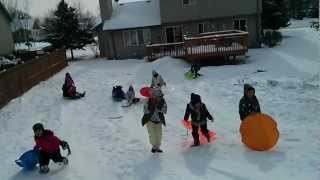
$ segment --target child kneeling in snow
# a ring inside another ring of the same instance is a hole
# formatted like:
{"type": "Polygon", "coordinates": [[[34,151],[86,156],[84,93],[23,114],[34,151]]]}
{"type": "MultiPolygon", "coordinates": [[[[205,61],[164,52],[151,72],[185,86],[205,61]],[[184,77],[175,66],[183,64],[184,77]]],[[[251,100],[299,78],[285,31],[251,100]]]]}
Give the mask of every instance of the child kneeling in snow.
{"type": "Polygon", "coordinates": [[[130,85],[128,90],[126,94],[126,98],[128,102],[128,106],[129,105],[136,103],[140,101],[140,99],[135,97],[135,93],[134,89],[132,85],[130,85]]]}
{"type": "Polygon", "coordinates": [[[152,146],[151,152],[154,153],[161,153],[163,152],[160,148],[161,143],[162,139],[162,124],[165,125],[165,119],[164,114],[166,114],[167,110],[167,105],[165,99],[163,98],[163,94],[160,89],[156,89],[152,90],[151,96],[144,106],[144,115],[142,119],[142,123],[143,127],[146,124],[148,131],[150,143],[152,146]]]}
{"type": "Polygon", "coordinates": [[[66,97],[73,99],[78,99],[84,97],[86,92],[80,93],[76,91],[76,87],[74,82],[70,74],[71,73],[66,73],[65,77],[65,81],[62,88],[63,92],[63,96],[66,97]]]}
{"type": "Polygon", "coordinates": [[[47,129],[44,129],[44,127],[41,123],[37,123],[33,125],[34,137],[36,144],[34,148],[34,149],[39,151],[40,156],[39,154],[40,173],[45,173],[49,172],[49,167],[48,167],[50,159],[57,163],[59,162],[67,165],[69,160],[61,155],[59,146],[61,145],[63,150],[68,149],[70,154],[69,144],[65,141],[60,140],[58,137],[56,137],[52,131],[47,129]]]}

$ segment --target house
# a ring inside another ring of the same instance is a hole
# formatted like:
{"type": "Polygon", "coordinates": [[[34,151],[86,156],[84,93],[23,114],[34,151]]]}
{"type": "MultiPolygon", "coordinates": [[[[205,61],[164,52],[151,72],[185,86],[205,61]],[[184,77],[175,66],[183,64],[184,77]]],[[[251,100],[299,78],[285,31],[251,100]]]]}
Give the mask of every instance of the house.
{"type": "Polygon", "coordinates": [[[47,37],[46,34],[45,28],[40,25],[40,21],[36,19],[33,24],[33,26],[31,32],[31,38],[32,40],[37,42],[44,41],[45,41],[47,37]]]}
{"type": "Polygon", "coordinates": [[[101,55],[111,59],[120,59],[145,57],[145,47],[150,44],[169,43],[182,42],[185,36],[197,35],[203,33],[217,31],[236,30],[240,30],[249,32],[249,47],[259,47],[261,35],[261,22],[262,0],[218,0],[214,1],[210,0],[119,0],[115,2],[112,0],[100,0],[101,16],[103,24],[102,30],[99,33],[99,43],[101,55]]]}
{"type": "Polygon", "coordinates": [[[11,29],[13,33],[14,42],[17,43],[26,42],[30,40],[31,38],[33,26],[33,20],[28,16],[24,16],[20,15],[22,16],[15,16],[11,24],[11,29]]]}
{"type": "Polygon", "coordinates": [[[10,27],[11,18],[8,12],[2,3],[0,1],[0,56],[3,55],[11,54],[14,50],[13,36],[12,35],[10,27]]]}

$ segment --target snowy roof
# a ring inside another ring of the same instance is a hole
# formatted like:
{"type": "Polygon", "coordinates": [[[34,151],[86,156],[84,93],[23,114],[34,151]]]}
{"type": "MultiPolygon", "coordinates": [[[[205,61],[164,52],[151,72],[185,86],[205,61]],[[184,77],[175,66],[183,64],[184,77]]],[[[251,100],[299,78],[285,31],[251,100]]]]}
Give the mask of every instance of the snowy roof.
{"type": "Polygon", "coordinates": [[[143,27],[161,25],[160,12],[160,5],[159,0],[138,0],[133,1],[125,0],[120,0],[117,4],[113,4],[113,11],[110,19],[104,22],[103,30],[110,30],[125,29],[143,27]]]}
{"type": "Polygon", "coordinates": [[[16,43],[15,46],[15,50],[22,50],[37,51],[41,50],[47,47],[51,46],[51,44],[47,42],[31,42],[31,46],[29,47],[24,43],[16,43]]]}

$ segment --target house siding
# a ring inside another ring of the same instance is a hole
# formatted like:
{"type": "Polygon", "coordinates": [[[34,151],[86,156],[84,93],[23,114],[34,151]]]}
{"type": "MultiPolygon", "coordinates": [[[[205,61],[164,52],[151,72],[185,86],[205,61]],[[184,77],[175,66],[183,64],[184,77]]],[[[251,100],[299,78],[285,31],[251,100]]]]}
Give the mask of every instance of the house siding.
{"type": "MultiPolygon", "coordinates": [[[[249,47],[251,48],[260,47],[261,31],[261,22],[262,0],[215,0],[197,0],[197,4],[183,7],[182,0],[160,0],[161,26],[151,27],[151,44],[160,43],[167,43],[166,28],[174,26],[182,26],[182,35],[195,35],[199,33],[199,23],[207,23],[211,25],[206,27],[206,31],[215,31],[234,30],[234,19],[245,19],[247,23],[247,30],[249,33],[249,47]]],[[[99,38],[102,38],[100,47],[101,55],[111,59],[141,58],[145,56],[145,45],[139,46],[133,46],[129,47],[124,44],[122,35],[124,30],[118,30],[116,31],[105,31],[101,32],[99,38]]]]}
{"type": "MultiPolygon", "coordinates": [[[[260,22],[258,17],[257,19],[257,16],[252,15],[250,16],[238,16],[223,18],[208,19],[204,20],[194,21],[188,22],[172,23],[168,23],[163,25],[163,31],[164,33],[167,27],[177,26],[181,26],[182,28],[182,34],[187,35],[194,35],[199,34],[199,27],[198,27],[200,23],[206,23],[210,24],[208,31],[210,32],[215,31],[233,30],[234,28],[234,20],[239,19],[245,19],[247,22],[247,30],[249,33],[249,47],[252,48],[259,47],[260,31],[260,22]]],[[[166,36],[163,32],[164,41],[162,42],[166,42],[166,36]]]]}
{"type": "MultiPolygon", "coordinates": [[[[109,59],[119,59],[138,58],[143,58],[145,55],[145,45],[131,46],[127,46],[124,41],[123,38],[123,32],[127,30],[118,30],[116,31],[104,31],[99,33],[100,42],[100,50],[101,54],[103,57],[107,57],[109,59]]],[[[151,33],[151,42],[152,44],[156,43],[160,43],[163,42],[162,31],[161,27],[148,27],[150,28],[146,28],[146,29],[150,29],[151,33]]],[[[139,30],[137,29],[129,29],[132,30],[139,30]]],[[[140,29],[144,29],[145,28],[138,28],[140,29]]]]}
{"type": "Polygon", "coordinates": [[[12,53],[14,49],[14,46],[12,34],[11,32],[9,23],[5,15],[0,11],[0,35],[1,33],[0,40],[0,55],[6,55],[12,53]]]}
{"type": "Polygon", "coordinates": [[[235,16],[244,15],[249,15],[260,14],[262,10],[262,0],[202,0],[196,0],[196,4],[192,5],[184,6],[182,2],[184,0],[161,0],[160,6],[161,18],[162,23],[169,23],[185,21],[192,21],[202,19],[207,19],[214,18],[235,16]]]}

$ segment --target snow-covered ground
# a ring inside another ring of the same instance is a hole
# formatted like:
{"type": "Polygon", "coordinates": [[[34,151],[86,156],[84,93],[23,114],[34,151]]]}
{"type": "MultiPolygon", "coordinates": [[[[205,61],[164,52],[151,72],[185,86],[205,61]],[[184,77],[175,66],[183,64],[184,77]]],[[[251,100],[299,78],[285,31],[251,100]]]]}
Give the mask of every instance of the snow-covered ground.
{"type": "MultiPolygon", "coordinates": [[[[99,48],[98,46],[94,44],[91,44],[86,46],[82,49],[76,50],[74,50],[73,54],[74,52],[74,57],[76,60],[85,59],[90,59],[94,58],[100,54],[99,48]]],[[[67,50],[66,54],[68,59],[71,59],[72,55],[71,57],[71,51],[69,50],[67,50]]]]}
{"type": "Polygon", "coordinates": [[[0,110],[0,162],[0,180],[35,180],[39,179],[58,180],[99,180],[103,179],[118,180],[177,180],[186,179],[190,180],[207,179],[232,180],[320,180],[320,174],[320,120],[320,39],[319,34],[308,28],[297,29],[283,30],[285,38],[281,46],[271,49],[267,48],[251,50],[245,64],[202,68],[200,72],[205,75],[196,80],[186,80],[183,74],[189,69],[189,65],[181,60],[166,58],[149,63],[140,60],[108,61],[101,59],[72,62],[67,68],[48,80],[38,85],[0,110]],[[111,97],[112,86],[120,84],[127,89],[129,84],[133,84],[137,92],[140,87],[150,84],[152,68],[158,71],[168,83],[164,91],[168,106],[167,125],[164,129],[163,154],[151,154],[146,128],[141,126],[142,103],[123,109],[120,103],[112,102],[111,97]],[[248,149],[241,143],[239,132],[238,102],[243,93],[243,83],[250,83],[255,86],[262,110],[276,119],[281,134],[277,145],[273,150],[266,152],[255,152],[248,149]],[[36,172],[22,172],[13,162],[20,154],[33,146],[33,133],[31,127],[35,122],[42,122],[49,128],[54,130],[58,136],[70,143],[73,153],[69,158],[71,163],[63,169],[52,165],[52,171],[47,175],[40,175],[36,172]],[[188,147],[192,142],[192,138],[181,125],[180,121],[183,117],[186,104],[189,100],[191,92],[199,93],[216,120],[208,125],[221,137],[211,144],[195,148],[188,147]],[[86,98],[75,101],[66,100],[62,98],[61,86],[66,72],[71,72],[79,91],[87,90],[86,98]],[[124,116],[119,119],[112,118],[120,115],[124,116]]]}
{"type": "Polygon", "coordinates": [[[25,44],[27,43],[16,43],[15,46],[15,50],[23,50],[36,51],[41,50],[47,47],[51,46],[51,44],[47,42],[30,42],[31,46],[29,47],[25,44]]]}

